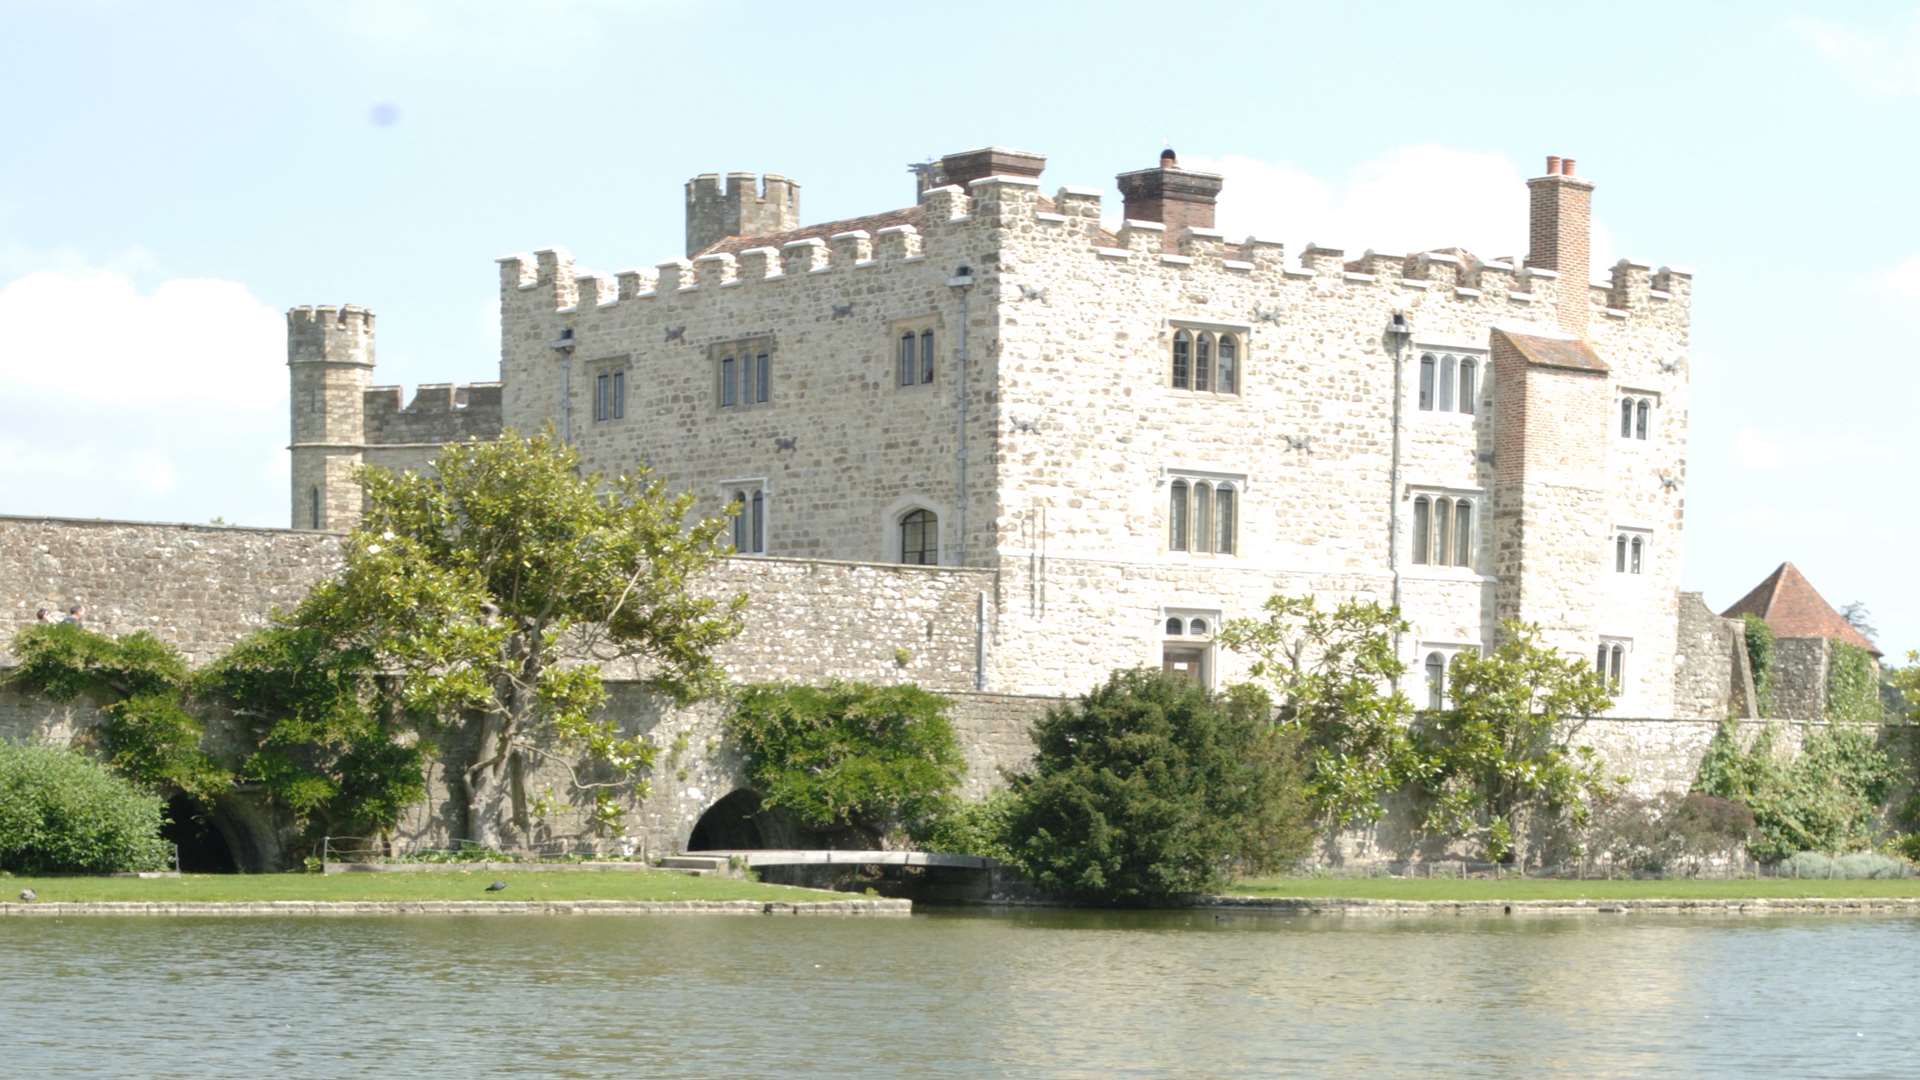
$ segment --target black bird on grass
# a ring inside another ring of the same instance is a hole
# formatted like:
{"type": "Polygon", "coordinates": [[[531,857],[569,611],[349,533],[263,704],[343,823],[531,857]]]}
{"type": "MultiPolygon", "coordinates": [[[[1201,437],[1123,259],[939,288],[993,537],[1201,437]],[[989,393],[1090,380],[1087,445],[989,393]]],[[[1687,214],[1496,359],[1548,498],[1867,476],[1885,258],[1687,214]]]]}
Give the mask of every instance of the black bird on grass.
{"type": "Polygon", "coordinates": [[[485,887],[485,891],[490,892],[499,892],[504,890],[508,887],[508,883],[500,880],[496,880],[485,887]]]}

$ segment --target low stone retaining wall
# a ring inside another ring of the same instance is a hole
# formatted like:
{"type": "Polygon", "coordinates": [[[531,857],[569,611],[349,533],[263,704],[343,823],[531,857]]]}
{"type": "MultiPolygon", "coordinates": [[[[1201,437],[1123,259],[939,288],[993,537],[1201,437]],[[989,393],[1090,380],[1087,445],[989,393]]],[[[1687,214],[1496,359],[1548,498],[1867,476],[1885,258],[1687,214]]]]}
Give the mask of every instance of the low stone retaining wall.
{"type": "Polygon", "coordinates": [[[1413,901],[1360,899],[1214,896],[1202,899],[1195,906],[1256,914],[1354,916],[1475,916],[1638,914],[1676,914],[1724,916],[1818,914],[1891,914],[1920,915],[1920,898],[1779,898],[1723,900],[1653,899],[1611,900],[1413,901]]]}
{"type": "Polygon", "coordinates": [[[639,902],[602,900],[522,902],[510,901],[332,901],[202,902],[92,902],[0,903],[0,916],[276,916],[283,917],[357,915],[649,915],[672,914],[897,916],[911,915],[913,905],[906,899],[860,899],[796,902],[737,900],[704,900],[639,902]]]}
{"type": "Polygon", "coordinates": [[[388,863],[328,861],[322,864],[322,874],[355,873],[388,873],[464,871],[507,871],[544,872],[567,871],[647,871],[678,872],[673,869],[656,866],[646,862],[605,860],[573,862],[523,862],[501,861],[463,862],[396,862],[388,863]]]}

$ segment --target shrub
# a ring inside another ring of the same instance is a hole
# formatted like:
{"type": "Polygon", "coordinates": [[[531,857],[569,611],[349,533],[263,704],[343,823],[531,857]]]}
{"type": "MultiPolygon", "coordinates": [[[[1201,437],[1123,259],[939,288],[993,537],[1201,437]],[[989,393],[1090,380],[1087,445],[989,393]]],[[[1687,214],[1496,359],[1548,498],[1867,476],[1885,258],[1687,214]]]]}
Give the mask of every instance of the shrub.
{"type": "Polygon", "coordinates": [[[1011,836],[1017,801],[1013,791],[996,791],[981,802],[962,803],[928,821],[914,835],[915,842],[925,850],[943,853],[982,856],[1006,862],[1012,861],[1011,836]]]}
{"type": "Polygon", "coordinates": [[[1269,697],[1254,687],[1238,687],[1224,697],[1213,696],[1184,680],[1145,669],[1115,672],[1103,686],[1051,710],[1032,729],[1037,753],[1031,770],[1014,777],[1013,853],[1015,861],[1041,889],[1087,902],[1143,904],[1217,888],[1236,864],[1255,873],[1297,858],[1309,848],[1313,836],[1298,739],[1275,728],[1269,697]]]}
{"type": "Polygon", "coordinates": [[[162,840],[163,804],[158,796],[146,793],[82,754],[61,748],[0,744],[0,870],[23,874],[72,873],[98,874],[161,869],[167,865],[168,845],[162,840]]]}
{"type": "Polygon", "coordinates": [[[910,826],[941,814],[965,772],[965,763],[946,713],[948,700],[912,685],[882,687],[856,682],[836,682],[823,687],[768,685],[746,687],[727,721],[727,732],[744,750],[748,778],[766,807],[784,807],[812,827],[851,827],[879,839],[898,826],[910,826]]]}
{"type": "Polygon", "coordinates": [[[1744,804],[1696,792],[1683,795],[1667,794],[1651,798],[1617,797],[1601,801],[1587,835],[1589,852],[1614,868],[1637,874],[1698,873],[1709,859],[1734,857],[1753,835],[1754,816],[1744,804]]]}
{"type": "Polygon", "coordinates": [[[1855,852],[1839,856],[1818,852],[1806,851],[1792,854],[1778,864],[1779,877],[1822,879],[1866,879],[1903,878],[1911,876],[1911,866],[1903,860],[1874,852],[1855,852]]]}
{"type": "Polygon", "coordinates": [[[1694,787],[1698,791],[1743,803],[1752,809],[1757,827],[1748,851],[1761,862],[1774,863],[1802,851],[1845,852],[1872,847],[1878,808],[1890,792],[1895,776],[1889,757],[1875,745],[1875,730],[1856,726],[1833,725],[1808,731],[1799,754],[1789,762],[1780,761],[1774,750],[1775,729],[1765,727],[1746,751],[1739,747],[1735,725],[1728,722],[1716,734],[1701,763],[1694,787]]]}

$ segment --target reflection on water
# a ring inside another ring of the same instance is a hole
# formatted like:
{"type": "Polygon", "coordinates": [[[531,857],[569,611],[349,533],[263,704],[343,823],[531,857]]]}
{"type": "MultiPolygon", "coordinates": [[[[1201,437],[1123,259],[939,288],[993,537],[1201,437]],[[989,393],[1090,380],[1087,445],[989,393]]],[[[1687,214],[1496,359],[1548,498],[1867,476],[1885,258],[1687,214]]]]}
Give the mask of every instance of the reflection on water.
{"type": "Polygon", "coordinates": [[[323,1077],[820,1075],[825,1076],[1510,1075],[1912,1076],[1919,1011],[1913,1003],[1920,922],[1903,918],[1757,919],[1614,917],[1346,920],[1234,914],[1033,912],[931,914],[900,920],[699,916],[626,918],[0,919],[0,1073],[9,1076],[323,1077]]]}

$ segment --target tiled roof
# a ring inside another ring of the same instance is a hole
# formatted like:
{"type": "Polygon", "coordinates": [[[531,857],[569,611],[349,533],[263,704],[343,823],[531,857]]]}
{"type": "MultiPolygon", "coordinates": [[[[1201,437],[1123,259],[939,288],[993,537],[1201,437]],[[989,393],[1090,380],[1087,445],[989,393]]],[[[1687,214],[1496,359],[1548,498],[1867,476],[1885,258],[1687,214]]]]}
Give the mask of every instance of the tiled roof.
{"type": "Polygon", "coordinates": [[[1818,593],[1790,561],[1784,563],[1739,601],[1722,613],[1726,618],[1753,614],[1764,620],[1778,637],[1791,638],[1823,637],[1864,648],[1878,657],[1882,653],[1872,642],[1857,630],[1818,593]]]}
{"type": "Polygon", "coordinates": [[[1540,337],[1497,329],[1492,333],[1504,339],[1530,363],[1538,366],[1603,373],[1610,369],[1584,340],[1540,337]]]}

